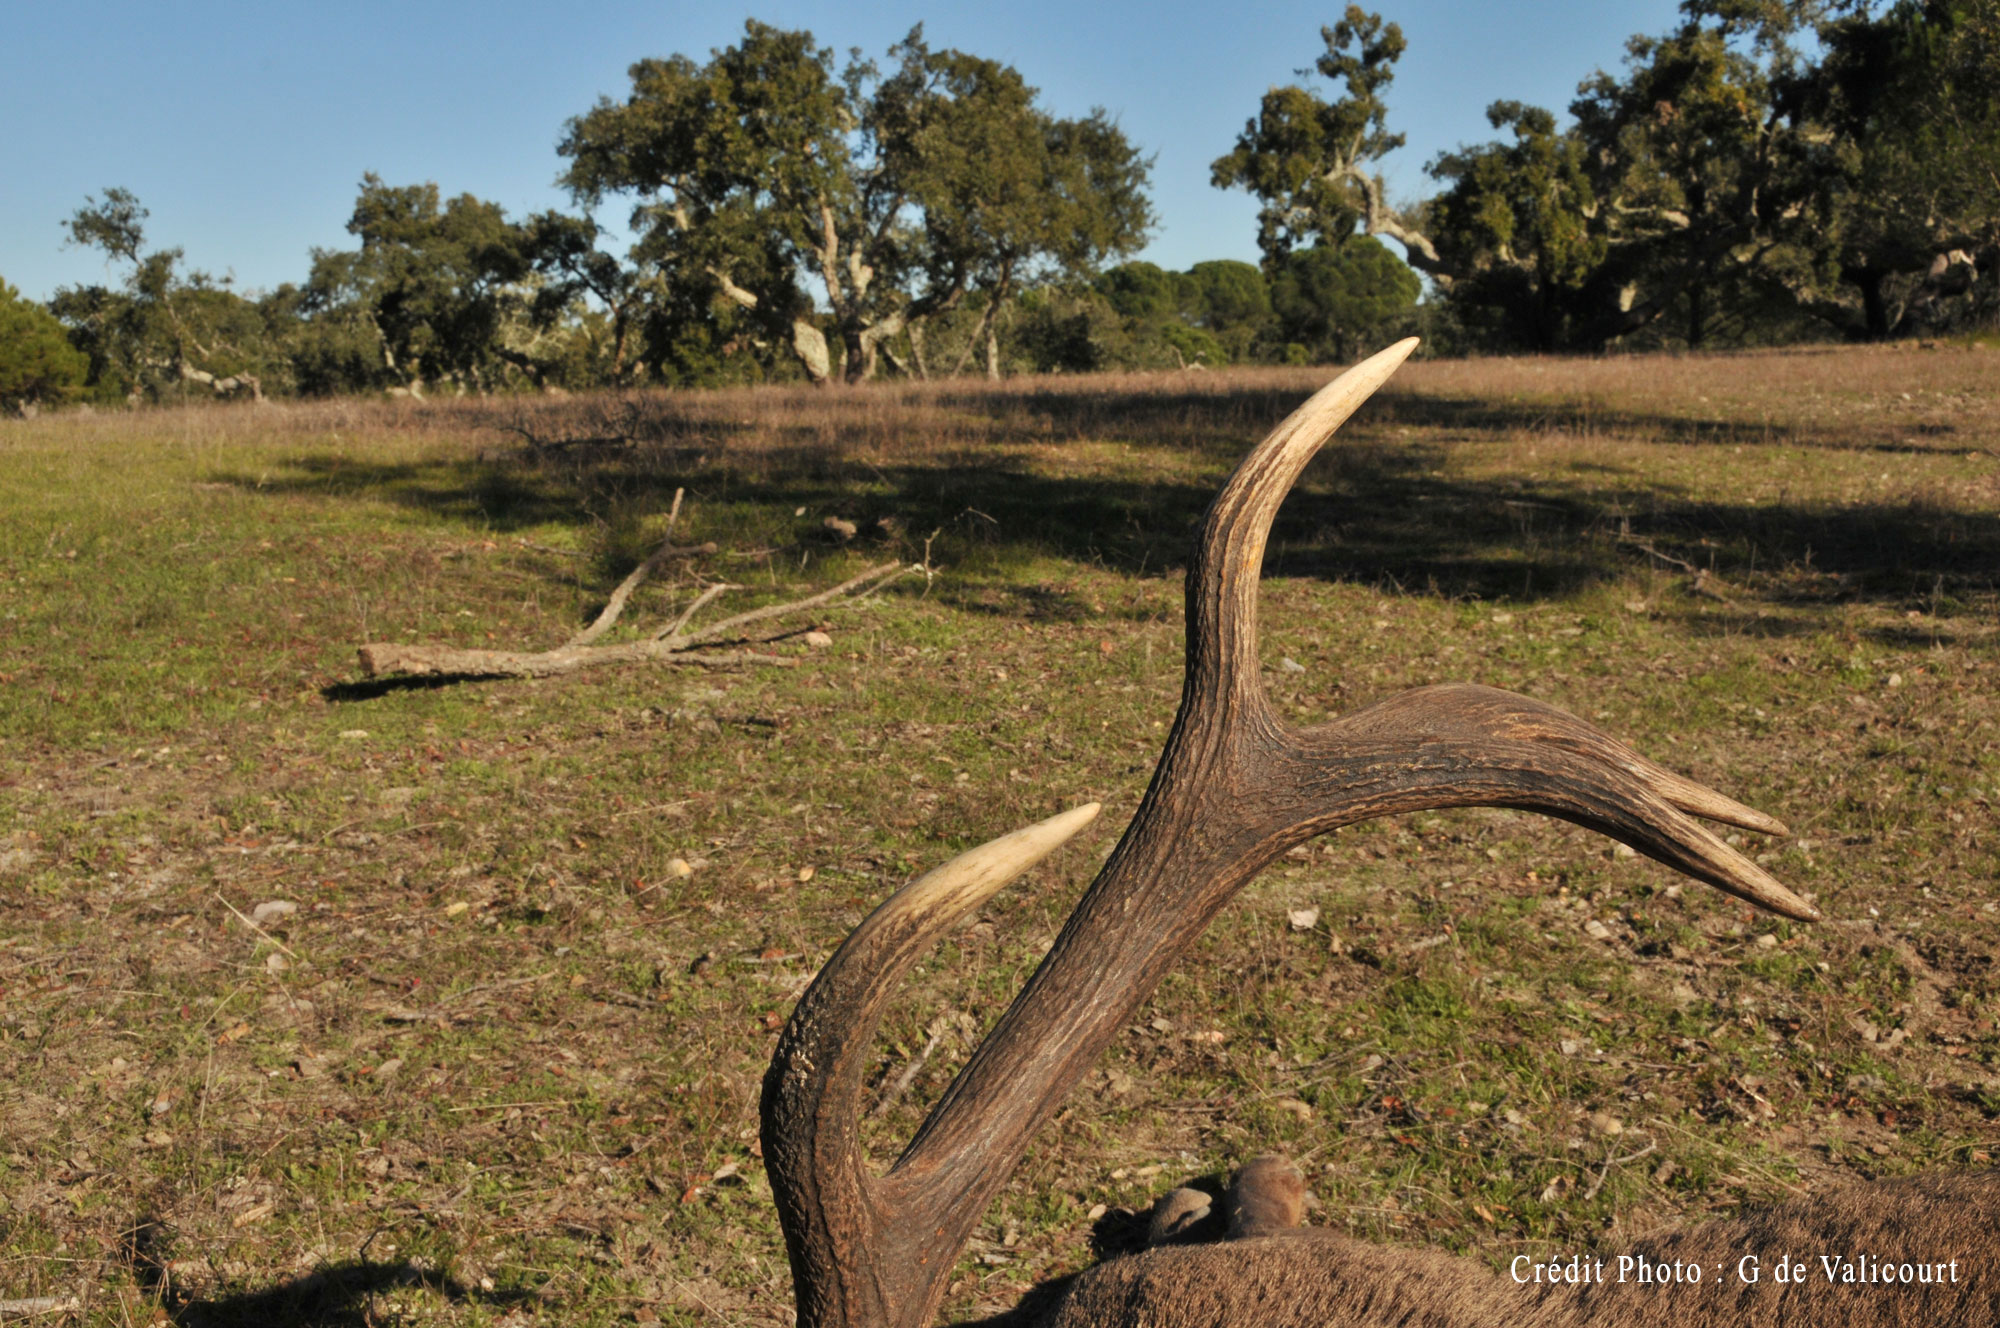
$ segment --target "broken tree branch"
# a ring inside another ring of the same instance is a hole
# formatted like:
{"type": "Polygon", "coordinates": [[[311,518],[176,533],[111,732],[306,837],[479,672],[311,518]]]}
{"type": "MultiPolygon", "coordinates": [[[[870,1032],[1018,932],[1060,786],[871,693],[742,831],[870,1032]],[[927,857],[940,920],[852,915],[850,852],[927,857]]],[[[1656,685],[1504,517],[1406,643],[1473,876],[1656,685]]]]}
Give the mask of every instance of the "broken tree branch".
{"type": "Polygon", "coordinates": [[[1636,548],[1657,560],[1683,569],[1693,575],[1689,587],[1691,593],[1726,603],[1732,602],[1727,584],[1708,570],[1700,568],[1688,561],[1660,551],[1646,541],[1628,536],[1621,538],[1619,542],[1636,548]]]}
{"type": "Polygon", "coordinates": [[[672,623],[654,634],[652,639],[660,640],[679,636],[688,621],[703,607],[721,594],[729,590],[743,588],[729,583],[718,583],[703,590],[672,623]]]}
{"type": "MultiPolygon", "coordinates": [[[[546,677],[598,666],[648,661],[716,667],[757,664],[792,667],[796,659],[750,650],[714,652],[696,650],[744,627],[839,601],[865,586],[870,592],[910,569],[896,562],[877,566],[829,590],[798,600],[769,606],[737,615],[692,634],[679,634],[694,612],[731,586],[710,586],[668,627],[650,638],[610,645],[579,644],[576,639],[549,651],[527,652],[385,642],[369,643],[358,648],[359,661],[365,677],[396,675],[441,677],[462,676],[546,677]]],[[[863,597],[855,595],[848,603],[859,603],[863,597]]]]}
{"type": "Polygon", "coordinates": [[[1659,561],[1679,567],[1691,573],[1696,573],[1700,570],[1692,563],[1659,550],[1646,541],[1631,537],[1622,537],[1619,542],[1636,548],[1659,561]]]}
{"type": "Polygon", "coordinates": [[[662,544],[620,582],[593,621],[556,648],[544,651],[519,651],[390,642],[367,643],[357,648],[363,675],[371,678],[394,674],[423,677],[545,677],[603,665],[649,661],[693,664],[711,668],[756,663],[790,668],[796,659],[747,649],[697,652],[697,648],[717,644],[765,646],[792,633],[755,639],[742,638],[742,629],[844,600],[848,606],[861,603],[901,573],[932,575],[927,546],[925,563],[908,567],[896,562],[879,564],[826,591],[740,613],[689,634],[685,628],[698,612],[722,593],[743,588],[725,583],[708,585],[666,626],[636,640],[609,645],[597,644],[619,621],[637,590],[669,560],[716,552],[717,545],[674,546],[685,490],[676,488],[662,544]]]}
{"type": "Polygon", "coordinates": [[[614,590],[603,610],[592,623],[565,643],[564,650],[591,645],[611,629],[624,609],[630,597],[658,567],[673,558],[712,554],[719,548],[713,541],[695,546],[673,546],[672,541],[685,491],[677,487],[668,519],[665,539],[659,548],[631,572],[614,590]]]}
{"type": "Polygon", "coordinates": [[[755,663],[791,668],[798,662],[788,657],[752,652],[690,653],[684,644],[648,641],[578,648],[564,647],[542,652],[523,652],[375,642],[358,648],[363,673],[370,678],[392,674],[441,677],[547,677],[604,665],[648,661],[686,663],[712,668],[755,663]]]}
{"type": "Polygon", "coordinates": [[[48,1314],[73,1312],[81,1308],[81,1301],[75,1296],[58,1297],[37,1297],[0,1300],[0,1319],[33,1317],[48,1314]]]}
{"type": "Polygon", "coordinates": [[[681,648],[716,638],[724,633],[756,622],[765,621],[832,601],[847,595],[859,588],[909,570],[899,563],[888,563],[875,566],[833,588],[802,600],[752,610],[721,621],[690,635],[672,638],[682,643],[681,648]]]}

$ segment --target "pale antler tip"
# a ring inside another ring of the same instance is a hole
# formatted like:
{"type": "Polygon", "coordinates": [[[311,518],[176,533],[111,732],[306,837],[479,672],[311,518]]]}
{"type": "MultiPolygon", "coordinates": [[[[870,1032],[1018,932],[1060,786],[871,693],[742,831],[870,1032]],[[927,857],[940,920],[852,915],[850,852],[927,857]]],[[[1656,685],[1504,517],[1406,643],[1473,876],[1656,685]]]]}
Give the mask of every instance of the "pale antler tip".
{"type": "Polygon", "coordinates": [[[980,905],[1089,824],[1101,810],[1101,804],[1092,801],[980,845],[953,858],[902,889],[883,905],[881,912],[906,918],[930,913],[938,927],[980,905]]]}
{"type": "Polygon", "coordinates": [[[1348,412],[1374,392],[1394,374],[1420,343],[1420,338],[1409,336],[1351,365],[1306,402],[1294,416],[1315,414],[1315,404],[1330,404],[1335,400],[1346,402],[1348,412]]]}
{"type": "Polygon", "coordinates": [[[1817,909],[1756,864],[1703,830],[1700,835],[1709,842],[1710,861],[1703,864],[1712,875],[1706,875],[1710,883],[1735,896],[1769,911],[1800,921],[1818,921],[1821,915],[1817,909]]]}
{"type": "Polygon", "coordinates": [[[1412,336],[1391,344],[1374,355],[1357,363],[1356,369],[1366,369],[1385,380],[1399,368],[1419,346],[1421,338],[1412,336]]]}

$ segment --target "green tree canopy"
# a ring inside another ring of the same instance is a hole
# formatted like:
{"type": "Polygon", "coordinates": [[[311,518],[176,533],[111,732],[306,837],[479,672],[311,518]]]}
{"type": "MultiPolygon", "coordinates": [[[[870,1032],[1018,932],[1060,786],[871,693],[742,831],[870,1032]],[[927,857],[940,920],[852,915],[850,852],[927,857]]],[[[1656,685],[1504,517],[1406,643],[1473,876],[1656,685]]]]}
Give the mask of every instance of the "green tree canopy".
{"type": "Polygon", "coordinates": [[[623,103],[606,100],[570,122],[559,151],[571,160],[562,182],[588,208],[614,193],[634,196],[633,226],[642,235],[635,256],[674,286],[738,307],[766,339],[782,341],[816,382],[835,372],[823,321],[839,341],[846,378],[868,378],[889,341],[983,287],[994,310],[1038,262],[1073,271],[1138,246],[1152,217],[1144,195],[1146,164],[1100,111],[1080,120],[1058,120],[1035,106],[1033,90],[1009,67],[953,51],[930,51],[919,27],[889,53],[894,65],[887,77],[857,55],[843,68],[808,34],[751,22],[741,41],[699,64],[680,54],[631,66],[632,90],[623,103]]]}
{"type": "Polygon", "coordinates": [[[244,392],[261,400],[264,378],[283,365],[259,308],[204,272],[182,272],[180,248],[146,252],[144,222],[149,214],[130,191],[111,187],[63,223],[72,244],[99,249],[128,270],[119,289],[96,285],[59,289],[50,309],[69,330],[71,342],[89,358],[89,382],[136,397],[194,384],[222,395],[244,392]]]}
{"type": "Polygon", "coordinates": [[[438,382],[487,391],[502,363],[535,372],[531,356],[509,344],[509,333],[527,326],[533,297],[524,284],[531,271],[526,234],[497,205],[466,194],[442,202],[435,183],[391,187],[371,172],[364,176],[347,230],[361,241],[357,251],[316,250],[306,293],[315,318],[352,324],[373,338],[384,378],[417,393],[438,382]]]}
{"type": "Polygon", "coordinates": [[[1443,153],[1427,168],[1442,188],[1431,200],[1391,208],[1370,165],[1402,142],[1389,128],[1384,96],[1404,47],[1400,30],[1354,5],[1325,30],[1318,71],[1334,84],[1331,96],[1296,86],[1273,89],[1213,174],[1217,186],[1247,188],[1261,200],[1260,240],[1269,261],[1309,243],[1341,244],[1354,229],[1399,240],[1412,265],[1431,275],[1462,325],[1502,345],[1596,348],[1622,336],[1699,345],[1717,335],[1744,342],[1800,334],[1813,322],[1881,337],[1912,319],[1933,326],[2000,301],[2000,74],[2000,7],[1990,0],[1684,0],[1681,19],[1667,34],[1632,38],[1622,70],[1585,79],[1564,128],[1550,112],[1505,100],[1490,107],[1489,120],[1508,137],[1443,153]]]}
{"type": "Polygon", "coordinates": [[[1784,284],[1784,266],[1823,221],[1811,211],[1813,192],[1801,159],[1802,127],[1775,95],[1794,54],[1776,38],[1775,9],[1751,15],[1772,37],[1759,49],[1745,46],[1739,35],[1747,6],[1732,0],[1720,21],[1707,22],[1694,4],[1680,27],[1665,36],[1631,38],[1623,78],[1601,72],[1583,84],[1571,109],[1577,120],[1576,134],[1597,166],[1597,192],[1603,203],[1605,308],[1587,340],[1637,331],[1673,307],[1681,311],[1685,344],[1702,345],[1716,312],[1752,296],[1762,283],[1784,284]]]}
{"type": "Polygon", "coordinates": [[[1304,347],[1311,357],[1346,361],[1361,347],[1383,338],[1386,330],[1411,313],[1422,290],[1416,272],[1373,237],[1357,236],[1339,244],[1325,244],[1292,252],[1277,263],[1270,284],[1270,299],[1284,340],[1304,347]]]}
{"type": "Polygon", "coordinates": [[[1458,275],[1447,295],[1462,321],[1496,343],[1552,350],[1570,340],[1575,321],[1585,314],[1581,294],[1602,263],[1606,247],[1584,144],[1574,135],[1559,132],[1551,112],[1513,102],[1499,102],[1486,112],[1493,128],[1512,130],[1512,142],[1496,141],[1440,155],[1427,169],[1447,187],[1427,208],[1427,224],[1441,254],[1458,275]]]}
{"type": "Polygon", "coordinates": [[[27,404],[50,404],[69,398],[85,382],[89,366],[87,357],[70,345],[61,322],[39,304],[21,297],[19,291],[0,278],[0,407],[18,409],[27,404]]]}
{"type": "Polygon", "coordinates": [[[1263,271],[1254,264],[1233,260],[1199,262],[1185,272],[1172,272],[1146,261],[1129,261],[1103,271],[1093,287],[1124,323],[1125,351],[1135,367],[1149,367],[1163,363],[1202,363],[1213,366],[1256,358],[1271,324],[1271,296],[1263,271]]]}
{"type": "Polygon", "coordinates": [[[1183,313],[1194,323],[1215,332],[1259,328],[1271,314],[1271,298],[1264,272],[1256,265],[1238,260],[1212,260],[1195,263],[1183,277],[1183,313]]]}
{"type": "Polygon", "coordinates": [[[1369,235],[1385,235],[1405,247],[1408,263],[1445,284],[1455,275],[1417,222],[1390,205],[1382,178],[1369,170],[1373,163],[1404,144],[1404,135],[1388,132],[1385,95],[1406,45],[1400,27],[1351,3],[1338,22],[1320,30],[1325,49],[1314,67],[1341,89],[1332,100],[1294,84],[1267,91],[1257,116],[1246,124],[1233,151],[1212,163],[1212,181],[1217,188],[1244,188],[1261,200],[1259,247],[1273,261],[1301,245],[1341,244],[1359,226],[1369,235]]]}
{"type": "Polygon", "coordinates": [[[551,210],[531,217],[524,228],[524,254],[547,282],[535,295],[534,316],[538,326],[550,326],[585,302],[594,301],[603,312],[606,363],[602,364],[596,380],[618,385],[629,383],[642,361],[659,359],[644,352],[647,311],[663,303],[659,283],[642,268],[622,261],[600,247],[601,230],[592,217],[573,216],[551,210]]]}
{"type": "Polygon", "coordinates": [[[1123,263],[1105,271],[1093,284],[1118,314],[1127,320],[1156,320],[1180,315],[1182,305],[1182,280],[1180,274],[1168,271],[1151,262],[1142,260],[1123,263]]]}
{"type": "MultiPolygon", "coordinates": [[[[1944,305],[1977,284],[1980,272],[2000,268],[2000,6],[1989,0],[1903,0],[1879,12],[1841,12],[1818,28],[1823,60],[1794,90],[1801,109],[1826,129],[1815,141],[1833,222],[1824,247],[1858,299],[1858,330],[1875,337],[1889,336],[1921,312],[1940,322],[1951,317],[1944,305]]],[[[1843,312],[1836,308],[1828,316],[1839,324],[1843,312]]]]}

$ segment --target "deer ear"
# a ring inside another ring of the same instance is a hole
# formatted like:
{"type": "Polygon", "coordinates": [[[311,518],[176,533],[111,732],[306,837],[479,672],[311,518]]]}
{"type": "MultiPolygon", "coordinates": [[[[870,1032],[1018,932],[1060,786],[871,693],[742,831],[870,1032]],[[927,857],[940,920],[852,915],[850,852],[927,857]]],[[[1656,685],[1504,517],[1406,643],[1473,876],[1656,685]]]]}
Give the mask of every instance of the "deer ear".
{"type": "Polygon", "coordinates": [[[1149,1217],[1146,1242],[1149,1247],[1214,1239],[1219,1232],[1220,1223],[1212,1220],[1216,1215],[1212,1196],[1201,1190],[1189,1187],[1179,1187],[1161,1196],[1154,1205],[1149,1217]]]}
{"type": "Polygon", "coordinates": [[[1274,1234],[1301,1226],[1309,1197],[1303,1175],[1287,1158],[1267,1154],[1245,1164],[1232,1178],[1224,1205],[1228,1238],[1235,1239],[1274,1234]]]}

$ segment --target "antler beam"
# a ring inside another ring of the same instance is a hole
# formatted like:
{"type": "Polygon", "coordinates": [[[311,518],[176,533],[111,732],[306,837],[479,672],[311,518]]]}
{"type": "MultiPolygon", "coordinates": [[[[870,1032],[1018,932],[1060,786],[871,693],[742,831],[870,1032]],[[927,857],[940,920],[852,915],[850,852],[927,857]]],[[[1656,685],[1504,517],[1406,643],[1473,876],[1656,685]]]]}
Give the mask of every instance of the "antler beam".
{"type": "MultiPolygon", "coordinates": [[[[901,1159],[882,1177],[870,1176],[855,1133],[860,1077],[887,990],[945,924],[947,907],[885,904],[826,966],[792,1018],[764,1086],[764,1150],[793,1264],[801,1328],[913,1328],[932,1319],[955,1258],[1030,1139],[1222,906],[1266,864],[1305,839],[1363,819],[1451,806],[1505,806],[1551,814],[1606,833],[1688,874],[1780,914],[1810,920],[1813,908],[1695,822],[1695,815],[1771,833],[1781,824],[1660,768],[1580,720],[1530,699],[1470,685],[1422,688],[1312,729],[1286,726],[1264,696],[1257,657],[1257,589],[1269,526],[1287,491],[1321,445],[1416,347],[1411,338],[1353,367],[1307,401],[1247,456],[1210,507],[1187,573],[1186,675],[1181,707],[1148,791],[1128,829],[1037,971],[933,1111],[901,1159]]],[[[1078,829],[1094,806],[1021,833],[1034,836],[1078,829]]]]}

